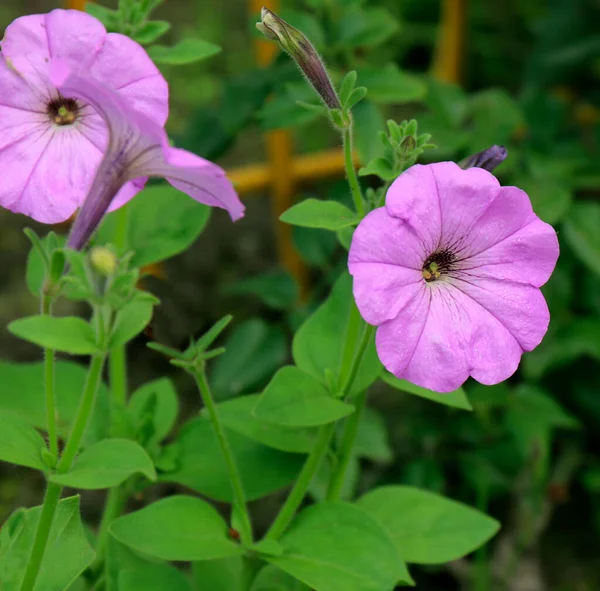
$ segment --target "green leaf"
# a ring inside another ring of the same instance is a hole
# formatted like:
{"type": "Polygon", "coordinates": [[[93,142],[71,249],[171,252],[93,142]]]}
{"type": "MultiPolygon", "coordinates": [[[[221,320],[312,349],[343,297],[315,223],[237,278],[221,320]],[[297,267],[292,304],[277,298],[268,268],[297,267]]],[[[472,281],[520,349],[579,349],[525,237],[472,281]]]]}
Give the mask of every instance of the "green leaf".
{"type": "Polygon", "coordinates": [[[65,486],[90,490],[108,488],[120,485],[130,476],[134,474],[144,474],[149,480],[156,481],[156,475],[152,461],[145,450],[136,442],[125,439],[107,439],[93,445],[85,450],[78,456],[69,472],[62,474],[53,474],[49,480],[65,486]]]}
{"type": "Polygon", "coordinates": [[[426,96],[427,86],[423,80],[418,76],[401,71],[396,64],[390,63],[382,67],[365,68],[357,70],[361,84],[367,87],[369,99],[376,103],[385,104],[402,104],[421,100],[426,96]]]}
{"type": "MultiPolygon", "coordinates": [[[[0,362],[0,382],[3,386],[0,402],[0,410],[3,414],[14,416],[39,429],[45,429],[47,425],[44,388],[44,363],[23,363],[15,364],[0,362]]],[[[86,368],[75,363],[59,360],[55,365],[57,416],[57,423],[59,434],[64,437],[69,433],[72,421],[75,416],[87,374],[86,368]]],[[[105,385],[101,383],[97,393],[93,412],[84,439],[84,446],[105,438],[109,422],[108,391],[105,385]]]]}
{"type": "Polygon", "coordinates": [[[582,262],[591,270],[600,274],[600,232],[597,231],[600,226],[600,204],[592,201],[578,201],[573,205],[565,222],[563,234],[565,240],[582,262]]]}
{"type": "Polygon", "coordinates": [[[400,554],[407,563],[430,564],[442,564],[463,557],[487,542],[499,530],[499,523],[485,514],[462,504],[430,492],[407,486],[385,486],[371,491],[359,499],[358,506],[367,512],[374,518],[388,531],[397,547],[400,554]]]}
{"type": "MultiPolygon", "coordinates": [[[[129,222],[125,252],[131,250],[136,251],[131,261],[131,267],[139,267],[167,259],[187,249],[197,238],[207,223],[210,213],[210,207],[200,204],[168,184],[161,184],[146,188],[127,204],[129,222]]],[[[105,216],[94,241],[99,244],[112,243],[114,240],[119,212],[113,212],[105,216]]]]}
{"type": "MultiPolygon", "coordinates": [[[[377,8],[367,9],[360,7],[349,7],[343,11],[339,24],[339,41],[344,48],[363,47],[373,47],[381,44],[397,32],[399,26],[398,22],[391,13],[384,9],[377,8]]],[[[359,77],[361,84],[365,83],[359,77]]]]}
{"type": "Polygon", "coordinates": [[[221,47],[203,40],[191,38],[187,38],[182,40],[174,46],[169,47],[160,45],[155,45],[148,48],[148,53],[151,59],[157,64],[170,65],[184,65],[194,63],[208,58],[220,52],[221,47]]]}
{"type": "Polygon", "coordinates": [[[42,449],[45,448],[45,442],[41,436],[35,429],[22,419],[12,416],[4,411],[0,411],[0,460],[10,463],[46,471],[47,467],[42,458],[41,453],[42,449]]]}
{"type": "Polygon", "coordinates": [[[337,244],[336,238],[331,232],[322,229],[292,226],[292,239],[294,246],[298,251],[302,259],[307,265],[315,267],[324,267],[332,264],[332,260],[337,244]]]}
{"type": "MultiPolygon", "coordinates": [[[[425,100],[427,105],[438,120],[446,125],[446,127],[455,129],[462,125],[466,119],[468,108],[468,98],[464,90],[456,85],[443,82],[430,78],[428,81],[428,88],[425,100]]],[[[420,127],[431,134],[431,130],[421,124],[421,118],[419,118],[420,127]]]]}
{"type": "Polygon", "coordinates": [[[270,376],[284,361],[287,355],[286,336],[279,327],[269,325],[261,319],[250,319],[230,331],[224,344],[226,350],[224,354],[218,357],[212,365],[211,378],[211,383],[215,392],[219,398],[226,398],[240,394],[254,388],[263,386],[270,376]]]}
{"type": "MultiPolygon", "coordinates": [[[[189,422],[181,431],[175,443],[175,470],[159,475],[159,480],[180,483],[214,500],[232,503],[233,499],[229,478],[225,468],[222,453],[217,441],[210,421],[200,418],[189,422]],[[199,450],[201,450],[201,461],[199,461],[199,450]]],[[[246,495],[249,500],[255,500],[289,485],[297,475],[303,464],[305,456],[298,454],[291,454],[273,449],[229,430],[225,430],[238,466],[246,495]]]]}
{"type": "Polygon", "coordinates": [[[53,250],[63,247],[66,241],[65,236],[58,236],[52,232],[40,239],[33,232],[26,232],[30,240],[35,241],[34,246],[30,251],[28,255],[26,270],[26,281],[29,291],[35,296],[39,297],[45,280],[46,270],[46,266],[50,267],[50,260],[45,261],[53,250]]]}
{"type": "Polygon", "coordinates": [[[115,10],[109,9],[95,2],[85,2],[85,11],[92,16],[96,18],[110,31],[116,31],[119,26],[120,22],[119,12],[115,10]]]}
{"type": "Polygon", "coordinates": [[[360,156],[360,160],[363,165],[377,158],[383,156],[383,147],[378,134],[385,129],[385,122],[381,111],[374,103],[369,100],[363,100],[354,107],[353,114],[356,147],[360,156]]]}
{"type": "MultiPolygon", "coordinates": [[[[304,103],[304,107],[316,99],[313,88],[304,82],[286,84],[279,88],[270,100],[263,105],[258,115],[263,129],[267,130],[299,126],[315,120],[323,113],[319,109],[311,108],[299,108],[298,102],[304,103]]],[[[319,107],[316,103],[313,107],[319,107]]]]}
{"type": "Polygon", "coordinates": [[[281,557],[266,557],[267,561],[277,566],[317,591],[375,591],[392,589],[398,582],[408,583],[412,582],[407,570],[391,539],[383,527],[365,512],[357,507],[346,503],[336,502],[311,506],[300,513],[280,540],[285,552],[281,557]]]}
{"type": "MultiPolygon", "coordinates": [[[[306,586],[297,579],[291,576],[273,565],[265,565],[260,571],[253,581],[250,591],[310,591],[309,587],[306,586]]],[[[222,591],[230,591],[229,589],[225,590],[222,591]]]]}
{"type": "Polygon", "coordinates": [[[467,410],[472,410],[472,407],[462,386],[453,392],[445,393],[438,393],[416,385],[403,379],[399,379],[389,373],[384,371],[381,375],[382,380],[389,385],[399,390],[445,405],[456,408],[467,410]]]}
{"type": "Polygon", "coordinates": [[[288,309],[292,307],[298,299],[298,287],[293,277],[286,271],[273,271],[275,272],[265,273],[246,279],[240,280],[233,284],[226,287],[225,293],[254,295],[270,307],[276,309],[288,309]]]}
{"type": "Polygon", "coordinates": [[[144,425],[147,419],[151,421],[153,426],[150,441],[159,442],[167,436],[175,424],[178,412],[178,400],[177,393],[171,380],[167,378],[161,378],[143,385],[134,392],[129,400],[128,407],[130,413],[138,430],[144,425]]]}
{"type": "Polygon", "coordinates": [[[172,566],[165,564],[149,562],[136,568],[129,568],[124,570],[119,574],[118,581],[118,591],[193,591],[191,586],[183,572],[172,566]]]}
{"type": "Polygon", "coordinates": [[[192,560],[208,560],[241,554],[241,547],[230,540],[227,536],[228,529],[224,520],[210,504],[198,498],[180,495],[162,499],[138,511],[119,518],[112,522],[110,529],[111,534],[122,543],[145,554],[165,560],[187,561],[192,560]]]}
{"type": "Polygon", "coordinates": [[[337,399],[315,378],[294,366],[287,366],[282,368],[275,374],[259,399],[253,414],[258,418],[271,423],[291,427],[310,427],[330,423],[349,415],[354,411],[353,407],[337,399]]]}
{"type": "Polygon", "coordinates": [[[397,175],[390,161],[383,157],[379,157],[371,161],[364,167],[359,170],[359,176],[375,175],[386,181],[393,180],[397,175]]]}
{"type": "Polygon", "coordinates": [[[335,231],[345,227],[355,225],[360,221],[356,213],[355,213],[341,203],[334,201],[323,201],[311,198],[303,201],[291,207],[280,216],[280,220],[286,223],[293,225],[314,228],[321,228],[335,231]]]}
{"type": "Polygon", "coordinates": [[[147,22],[135,31],[133,38],[142,45],[149,44],[155,41],[167,32],[171,26],[169,22],[165,21],[160,21],[151,21],[147,22]]]}
{"type": "Polygon", "coordinates": [[[345,75],[341,82],[339,90],[339,94],[340,102],[345,106],[348,100],[356,85],[357,79],[357,72],[353,70],[345,75]]]}
{"type": "MultiPolygon", "coordinates": [[[[239,397],[219,404],[218,409],[220,420],[228,428],[242,435],[276,449],[293,453],[307,453],[312,449],[316,436],[316,430],[305,428],[292,428],[270,423],[256,417],[252,412],[260,398],[260,394],[253,394],[239,397]]],[[[202,414],[206,416],[205,409],[202,414]]]]}
{"type": "MultiPolygon", "coordinates": [[[[84,533],[79,508],[79,495],[59,500],[34,591],[62,590],[68,588],[87,567],[91,564],[95,557],[95,553],[89,544],[84,533]]],[[[19,590],[27,566],[29,562],[34,539],[39,521],[42,507],[35,507],[22,512],[23,522],[17,534],[11,539],[9,548],[2,547],[0,555],[0,581],[2,581],[2,589],[11,590],[19,590]]]]}
{"type": "MultiPolygon", "coordinates": [[[[326,384],[326,370],[331,371],[338,379],[341,365],[350,311],[355,306],[352,294],[352,279],[345,272],[337,281],[327,299],[303,324],[295,335],[292,348],[294,361],[301,370],[319,379],[326,384]]],[[[350,392],[356,393],[364,390],[376,380],[382,370],[375,348],[374,340],[367,347],[350,392]]]]}
{"type": "Polygon", "coordinates": [[[117,314],[115,322],[109,341],[110,348],[119,347],[124,345],[144,330],[151,320],[153,311],[153,302],[146,299],[137,299],[126,304],[121,308],[117,314]]]}
{"type": "Polygon", "coordinates": [[[79,317],[56,317],[44,315],[37,315],[15,320],[8,325],[8,331],[23,339],[39,346],[76,355],[90,355],[99,352],[93,329],[88,323],[79,317]]]}
{"type": "Polygon", "coordinates": [[[207,561],[198,561],[192,563],[192,577],[199,591],[242,591],[241,586],[244,566],[242,556],[233,556],[207,561]]]}

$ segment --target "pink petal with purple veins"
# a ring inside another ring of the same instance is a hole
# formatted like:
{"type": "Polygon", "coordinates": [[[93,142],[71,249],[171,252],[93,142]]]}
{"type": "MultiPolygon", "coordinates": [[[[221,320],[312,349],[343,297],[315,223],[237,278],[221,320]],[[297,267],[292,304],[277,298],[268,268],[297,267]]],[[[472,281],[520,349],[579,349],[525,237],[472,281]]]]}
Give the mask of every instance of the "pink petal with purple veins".
{"type": "Polygon", "coordinates": [[[441,236],[441,214],[436,182],[435,178],[429,166],[414,165],[399,176],[388,189],[385,206],[389,214],[406,222],[410,229],[423,245],[424,250],[433,251],[439,244],[441,236]]]}
{"type": "Polygon", "coordinates": [[[460,291],[447,284],[441,283],[432,287],[431,303],[421,336],[405,369],[400,376],[418,385],[440,392],[449,392],[455,390],[471,375],[485,384],[495,384],[508,378],[516,371],[523,350],[510,332],[499,320],[460,291]]]}

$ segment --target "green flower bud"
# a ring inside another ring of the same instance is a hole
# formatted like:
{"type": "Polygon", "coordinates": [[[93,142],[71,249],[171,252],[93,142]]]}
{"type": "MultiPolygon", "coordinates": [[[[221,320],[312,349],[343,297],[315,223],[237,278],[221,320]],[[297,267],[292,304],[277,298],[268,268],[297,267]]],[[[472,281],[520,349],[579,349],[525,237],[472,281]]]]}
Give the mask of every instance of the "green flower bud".
{"type": "Polygon", "coordinates": [[[299,31],[268,9],[263,7],[261,11],[261,22],[256,24],[257,29],[262,32],[267,39],[277,41],[282,49],[288,53],[297,64],[307,79],[327,106],[331,109],[341,109],[341,103],[335,91],[324,64],[310,41],[299,31]]]}
{"type": "Polygon", "coordinates": [[[94,247],[90,253],[90,261],[93,269],[101,275],[108,277],[114,274],[118,263],[117,258],[113,252],[107,248],[103,247],[94,247]]]}

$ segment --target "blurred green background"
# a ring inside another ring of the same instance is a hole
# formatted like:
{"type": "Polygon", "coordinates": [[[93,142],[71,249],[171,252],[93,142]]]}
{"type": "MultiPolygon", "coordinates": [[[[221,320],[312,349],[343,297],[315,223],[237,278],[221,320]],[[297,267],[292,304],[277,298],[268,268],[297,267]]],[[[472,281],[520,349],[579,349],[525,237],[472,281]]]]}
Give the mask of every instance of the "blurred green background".
{"type": "MultiPolygon", "coordinates": [[[[595,0],[464,0],[465,22],[461,85],[446,84],[430,76],[441,20],[441,0],[282,0],[282,16],[303,30],[322,51],[336,81],[349,69],[355,69],[370,95],[356,110],[357,148],[363,163],[380,154],[378,134],[387,119],[416,118],[438,148],[425,154],[428,160],[458,159],[496,143],[508,147],[509,159],[496,171],[503,184],[515,184],[528,191],[538,215],[557,228],[562,253],[555,273],[544,290],[552,315],[549,333],[536,351],[525,355],[519,372],[505,384],[488,388],[469,381],[466,388],[474,412],[448,407],[383,386],[371,394],[375,426],[355,464],[347,494],[363,490],[376,482],[401,482],[442,492],[488,512],[504,524],[499,536],[472,558],[443,567],[415,569],[418,590],[596,591],[600,584],[600,237],[600,4],[595,0]]],[[[292,333],[324,296],[345,262],[345,251],[331,233],[302,229],[294,232],[294,245],[310,271],[310,297],[299,303],[297,284],[280,266],[275,247],[275,225],[266,191],[244,195],[248,215],[232,228],[222,212],[216,212],[192,248],[164,264],[163,276],[146,279],[146,286],[163,300],[153,322],[154,339],[178,347],[227,312],[236,316],[226,341],[227,353],[212,365],[212,385],[221,399],[260,390],[275,369],[289,360],[292,333]]],[[[294,103],[312,96],[288,58],[279,55],[272,68],[258,69],[253,56],[254,22],[246,0],[167,0],[153,15],[173,25],[161,42],[168,44],[192,35],[222,46],[223,52],[196,65],[160,66],[171,87],[171,114],[167,128],[174,142],[230,168],[264,160],[264,132],[289,126],[298,154],[339,145],[335,132],[294,103]]],[[[27,219],[0,211],[0,325],[36,311],[37,303],[24,286],[24,269],[29,245],[22,231],[27,219]]],[[[166,373],[173,377],[190,415],[198,404],[188,380],[145,349],[146,337],[140,337],[131,348],[131,386],[166,373]]],[[[0,521],[16,506],[38,504],[42,485],[36,474],[2,464],[0,468],[0,521]]],[[[5,0],[0,7],[0,30],[19,15],[48,11],[60,3],[47,0],[5,0]]],[[[341,179],[302,185],[297,197],[320,196],[347,201],[346,184],[341,179]]],[[[0,330],[0,357],[12,360],[38,360],[39,352],[0,330]]],[[[281,496],[275,495],[253,504],[260,523],[266,524],[281,496]]],[[[95,520],[101,508],[102,494],[85,494],[84,514],[95,520]]],[[[366,176],[364,185],[376,187],[376,179],[366,176]]],[[[318,482],[311,493],[320,496],[318,482]]]]}

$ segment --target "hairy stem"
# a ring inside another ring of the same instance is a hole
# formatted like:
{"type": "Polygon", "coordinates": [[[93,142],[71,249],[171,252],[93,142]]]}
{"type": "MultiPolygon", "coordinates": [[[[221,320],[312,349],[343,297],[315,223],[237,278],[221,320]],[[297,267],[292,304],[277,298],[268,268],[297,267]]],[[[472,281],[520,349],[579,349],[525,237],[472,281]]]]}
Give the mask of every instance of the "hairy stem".
{"type": "Polygon", "coordinates": [[[252,527],[247,507],[244,489],[236,462],[224,429],[221,423],[215,403],[204,371],[194,372],[194,376],[199,391],[210,418],[219,445],[224,458],[235,501],[235,506],[240,513],[241,521],[241,529],[240,533],[243,544],[250,545],[253,541],[252,527]]]}
{"type": "MultiPolygon", "coordinates": [[[[58,457],[58,437],[56,415],[55,388],[55,357],[53,349],[44,348],[44,377],[45,385],[46,413],[49,450],[55,462],[58,457]]],[[[41,299],[41,313],[47,315],[51,315],[51,299],[47,294],[42,294],[41,299]]]]}
{"type": "Polygon", "coordinates": [[[354,166],[352,154],[353,145],[352,138],[352,126],[348,126],[342,131],[345,166],[347,176],[355,207],[358,214],[362,217],[365,213],[364,203],[360,187],[354,166]]]}

